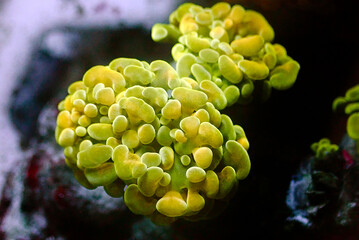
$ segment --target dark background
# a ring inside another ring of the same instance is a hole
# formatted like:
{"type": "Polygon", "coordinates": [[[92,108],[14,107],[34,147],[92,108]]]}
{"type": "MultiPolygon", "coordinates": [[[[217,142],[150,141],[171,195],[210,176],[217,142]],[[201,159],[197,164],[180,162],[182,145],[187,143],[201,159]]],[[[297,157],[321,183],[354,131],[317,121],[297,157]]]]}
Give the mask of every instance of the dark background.
{"type": "MultiPolygon", "coordinates": [[[[268,239],[272,237],[292,239],[312,238],[321,239],[359,239],[352,233],[327,228],[317,231],[293,230],[286,220],[290,213],[285,204],[285,199],[291,177],[296,171],[303,160],[311,154],[310,145],[324,137],[328,137],[338,145],[345,132],[345,117],[335,115],[332,111],[331,106],[335,97],[345,95],[345,90],[359,82],[358,38],[359,22],[359,10],[357,1],[343,1],[321,0],[317,1],[303,0],[261,0],[253,1],[227,1],[233,4],[238,3],[247,8],[253,9],[262,13],[275,30],[275,43],[279,43],[286,47],[288,55],[299,62],[301,66],[297,80],[294,86],[286,91],[273,91],[270,99],[265,104],[252,104],[248,106],[234,106],[224,112],[231,116],[232,121],[243,126],[251,145],[249,151],[252,163],[252,168],[249,177],[240,183],[238,191],[227,210],[215,220],[203,224],[198,239],[226,237],[251,238],[268,239]],[[206,237],[201,238],[204,232],[206,237]]],[[[194,233],[198,226],[192,224],[194,233]]]]}

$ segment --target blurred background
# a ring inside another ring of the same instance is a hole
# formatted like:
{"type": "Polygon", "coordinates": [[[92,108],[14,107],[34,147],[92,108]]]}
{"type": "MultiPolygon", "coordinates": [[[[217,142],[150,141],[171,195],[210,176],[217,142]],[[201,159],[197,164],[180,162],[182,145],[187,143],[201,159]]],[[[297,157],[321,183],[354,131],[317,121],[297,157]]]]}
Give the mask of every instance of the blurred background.
{"type": "Polygon", "coordinates": [[[110,199],[99,189],[89,191],[78,185],[63,163],[61,150],[54,141],[53,134],[56,115],[56,103],[65,97],[67,87],[71,82],[79,80],[87,69],[95,65],[106,65],[113,59],[119,57],[132,57],[150,62],[156,59],[171,61],[171,45],[155,43],[151,40],[150,31],[152,25],[157,22],[167,23],[169,14],[186,1],[209,7],[220,1],[204,0],[198,1],[152,0],[60,0],[42,1],[0,0],[0,239],[132,239],[214,239],[232,237],[286,238],[295,239],[307,238],[326,239],[358,239],[357,224],[349,224],[314,222],[297,215],[288,202],[293,178],[311,154],[310,145],[324,136],[339,144],[345,134],[346,118],[332,113],[331,104],[335,97],[345,94],[345,90],[359,82],[359,46],[358,42],[359,20],[359,9],[357,1],[316,0],[226,0],[231,4],[239,4],[246,8],[255,10],[263,14],[274,29],[276,34],[274,42],[286,47],[288,55],[300,63],[301,67],[296,83],[291,89],[283,92],[273,91],[270,99],[266,103],[231,107],[224,111],[234,122],[243,126],[251,145],[249,152],[253,164],[249,177],[240,183],[238,191],[222,214],[213,220],[191,223],[179,220],[171,226],[158,227],[126,210],[121,199],[110,199]]]}

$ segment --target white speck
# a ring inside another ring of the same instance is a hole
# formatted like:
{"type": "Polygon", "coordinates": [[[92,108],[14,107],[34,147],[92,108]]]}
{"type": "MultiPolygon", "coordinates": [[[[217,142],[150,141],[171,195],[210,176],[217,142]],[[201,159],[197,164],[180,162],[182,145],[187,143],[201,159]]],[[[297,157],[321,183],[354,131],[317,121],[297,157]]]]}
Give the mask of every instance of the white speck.
{"type": "Polygon", "coordinates": [[[309,220],[307,218],[300,215],[297,215],[288,219],[292,220],[296,220],[298,222],[302,223],[304,225],[308,225],[308,223],[310,227],[311,224],[309,224],[309,220]]]}

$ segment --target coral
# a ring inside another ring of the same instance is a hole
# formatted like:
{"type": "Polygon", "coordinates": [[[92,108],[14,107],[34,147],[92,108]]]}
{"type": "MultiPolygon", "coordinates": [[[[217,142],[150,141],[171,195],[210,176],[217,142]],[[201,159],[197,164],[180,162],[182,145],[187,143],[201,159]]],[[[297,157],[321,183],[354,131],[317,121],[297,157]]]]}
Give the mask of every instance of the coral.
{"type": "Polygon", "coordinates": [[[337,97],[333,102],[333,106],[332,104],[333,111],[342,112],[343,112],[348,115],[349,115],[349,117],[347,121],[347,132],[350,138],[354,139],[355,140],[359,140],[359,85],[355,85],[355,86],[347,90],[347,91],[344,97],[337,97]]]}
{"type": "Polygon", "coordinates": [[[182,5],[169,16],[169,24],[155,24],[152,29],[152,37],[154,41],[163,42],[177,42],[172,49],[172,56],[177,63],[176,68],[180,77],[187,77],[192,74],[198,82],[209,79],[214,92],[218,92],[217,96],[218,101],[214,104],[219,110],[238,102],[248,103],[253,97],[254,88],[262,89],[261,98],[266,99],[270,96],[271,88],[282,90],[288,89],[294,84],[300,67],[298,63],[288,56],[285,48],[279,44],[272,44],[274,37],[274,30],[267,21],[260,13],[250,10],[246,10],[240,5],[231,6],[227,3],[222,2],[216,4],[211,8],[203,8],[195,4],[187,3],[182,5]]]}
{"type": "Polygon", "coordinates": [[[170,65],[162,61],[155,61],[150,64],[133,59],[120,58],[112,61],[108,67],[96,66],[86,72],[82,81],[74,82],[68,89],[69,95],[59,105],[60,112],[57,118],[56,140],[64,149],[67,164],[74,170],[75,175],[81,184],[91,189],[101,185],[110,196],[122,197],[124,185],[128,185],[124,195],[125,204],[136,214],[151,215],[156,211],[169,217],[176,217],[197,213],[204,208],[206,198],[215,199],[224,199],[236,183],[237,179],[243,179],[249,174],[250,162],[246,149],[250,146],[242,128],[238,125],[234,125],[229,117],[219,112],[208,99],[204,92],[193,89],[189,83],[177,77],[176,72],[170,65]],[[171,90],[169,86],[175,82],[179,86],[171,90]]]}
{"type": "Polygon", "coordinates": [[[330,140],[328,138],[324,138],[317,142],[316,142],[311,145],[311,148],[315,154],[315,157],[322,160],[328,157],[329,155],[334,153],[338,151],[339,147],[335,144],[331,144],[330,140]]]}
{"type": "Polygon", "coordinates": [[[157,60],[150,63],[131,58],[119,58],[114,60],[107,66],[96,66],[88,70],[81,81],[75,82],[68,87],[68,95],[59,105],[55,138],[59,145],[64,147],[65,163],[72,169],[77,180],[85,187],[91,189],[101,186],[112,197],[124,197],[124,202],[133,213],[148,216],[158,224],[170,223],[181,217],[192,220],[208,218],[217,214],[215,203],[228,201],[236,187],[238,181],[247,177],[251,165],[248,154],[249,143],[242,127],[238,125],[233,125],[231,118],[219,111],[237,102],[248,102],[253,98],[252,93],[259,80],[265,97],[269,97],[271,87],[282,90],[291,87],[295,80],[299,69],[299,64],[286,55],[285,47],[270,44],[274,36],[273,30],[261,14],[251,11],[245,11],[239,4],[231,8],[227,3],[218,3],[209,10],[192,4],[183,4],[170,17],[170,24],[155,24],[152,30],[152,38],[157,41],[180,41],[172,48],[172,54],[176,62],[176,70],[165,61],[157,60]]]}

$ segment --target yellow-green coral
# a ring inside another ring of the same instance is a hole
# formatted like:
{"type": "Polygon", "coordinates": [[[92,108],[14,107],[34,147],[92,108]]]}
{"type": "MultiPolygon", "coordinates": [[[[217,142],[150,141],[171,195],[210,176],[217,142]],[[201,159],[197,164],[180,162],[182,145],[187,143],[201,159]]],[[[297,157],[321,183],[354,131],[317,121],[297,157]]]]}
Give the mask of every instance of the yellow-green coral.
{"type": "Polygon", "coordinates": [[[177,43],[172,47],[172,55],[176,63],[176,69],[165,61],[157,60],[150,63],[130,58],[118,58],[110,62],[108,66],[95,66],[85,73],[82,80],[71,84],[68,89],[69,95],[58,105],[59,111],[55,136],[58,144],[64,147],[65,162],[72,169],[77,180],[85,187],[91,189],[101,186],[112,197],[124,197],[124,202],[133,213],[148,216],[155,222],[163,224],[172,222],[180,217],[192,220],[209,218],[215,201],[226,201],[236,186],[238,181],[246,178],[250,171],[251,165],[248,154],[249,143],[242,127],[234,124],[229,116],[220,113],[219,111],[239,101],[245,102],[253,98],[253,94],[256,84],[262,84],[263,93],[269,96],[271,87],[282,90],[291,87],[295,81],[299,68],[299,64],[287,56],[285,48],[278,44],[270,44],[274,37],[274,31],[262,15],[256,12],[243,9],[239,4],[232,7],[226,3],[219,3],[210,8],[204,8],[186,2],[170,15],[170,24],[155,24],[152,29],[152,38],[156,41],[168,41],[177,43]]]}
{"type": "Polygon", "coordinates": [[[81,184],[88,188],[103,186],[109,195],[119,197],[123,194],[123,185],[129,185],[124,192],[124,201],[133,213],[147,215],[166,216],[170,218],[188,217],[199,214],[204,207],[206,199],[221,199],[226,197],[238,180],[246,177],[250,169],[250,161],[246,150],[249,146],[243,130],[240,126],[234,125],[228,116],[222,114],[217,110],[218,106],[223,106],[225,96],[213,82],[205,80],[192,86],[187,79],[179,78],[177,72],[169,65],[159,61],[145,64],[134,59],[123,59],[115,59],[109,66],[98,66],[86,71],[82,81],[76,82],[69,87],[69,95],[59,105],[60,112],[57,119],[56,140],[65,150],[66,163],[75,171],[81,184]],[[135,67],[141,71],[132,72],[135,67]],[[170,87],[175,82],[176,88],[170,87]]]}
{"type": "Polygon", "coordinates": [[[315,153],[315,157],[319,159],[324,159],[329,155],[334,153],[338,151],[339,148],[338,145],[334,144],[331,143],[329,139],[325,138],[324,138],[317,142],[313,143],[311,146],[312,151],[315,153]]]}
{"type": "Polygon", "coordinates": [[[262,98],[267,98],[271,92],[267,89],[272,87],[278,90],[284,90],[289,88],[295,83],[300,66],[297,62],[288,56],[284,47],[279,44],[272,44],[274,37],[274,30],[267,21],[260,13],[250,10],[246,10],[240,5],[231,6],[227,3],[221,2],[210,8],[206,8],[190,3],[183,4],[170,15],[169,24],[155,24],[152,29],[152,37],[154,41],[171,41],[176,43],[172,49],[172,55],[177,64],[176,68],[179,73],[180,77],[187,77],[191,75],[199,82],[206,80],[211,81],[217,85],[223,96],[222,103],[215,107],[222,109],[233,104],[238,101],[247,103],[252,97],[253,89],[247,90],[248,86],[254,89],[254,84],[262,84],[267,90],[262,98]],[[250,82],[250,85],[242,84],[242,82],[250,82]]]}
{"type": "Polygon", "coordinates": [[[333,102],[333,103],[332,107],[334,111],[339,111],[343,112],[348,115],[349,115],[349,117],[347,121],[347,132],[349,136],[350,137],[355,140],[359,140],[359,85],[355,85],[355,86],[347,90],[347,91],[344,97],[337,97],[333,102]]]}

